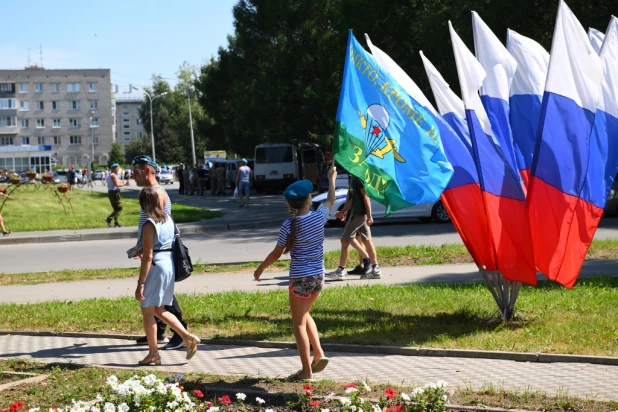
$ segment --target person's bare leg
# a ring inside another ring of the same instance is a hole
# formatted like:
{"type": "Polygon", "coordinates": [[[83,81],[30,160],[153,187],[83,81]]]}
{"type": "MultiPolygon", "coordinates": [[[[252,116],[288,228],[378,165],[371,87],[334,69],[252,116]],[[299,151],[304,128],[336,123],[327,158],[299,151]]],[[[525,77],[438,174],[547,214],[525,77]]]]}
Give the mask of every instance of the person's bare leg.
{"type": "Polygon", "coordinates": [[[340,262],[340,266],[344,268],[347,263],[349,255],[349,249],[350,241],[348,240],[341,239],[341,247],[340,262]]]}
{"type": "Polygon", "coordinates": [[[7,231],[4,225],[2,216],[0,214],[0,229],[1,229],[3,233],[7,232],[7,231]]]}
{"type": "Polygon", "coordinates": [[[356,249],[359,254],[362,263],[362,259],[366,259],[369,258],[368,252],[366,251],[364,245],[358,242],[359,241],[355,238],[350,241],[350,242],[352,246],[356,249]]]}
{"type": "Polygon", "coordinates": [[[189,333],[178,319],[173,313],[167,311],[163,305],[159,307],[155,307],[155,315],[160,319],[168,326],[176,332],[185,342],[186,345],[187,339],[190,335],[189,333]]]}
{"type": "Polygon", "coordinates": [[[371,262],[371,264],[378,264],[377,255],[377,253],[374,245],[371,239],[363,239],[363,243],[365,248],[366,248],[368,256],[371,262]]]}
{"type": "Polygon", "coordinates": [[[143,324],[145,332],[147,339],[149,350],[149,355],[152,355],[158,352],[157,331],[155,316],[154,307],[150,305],[150,307],[141,308],[143,317],[143,324]]]}
{"type": "Polygon", "coordinates": [[[310,343],[307,329],[308,299],[299,298],[290,291],[289,293],[290,307],[292,318],[292,323],[296,342],[302,366],[302,370],[298,373],[297,377],[300,379],[308,379],[312,378],[312,374],[310,356],[310,343]]]}
{"type": "Polygon", "coordinates": [[[311,315],[309,311],[311,307],[319,295],[311,295],[307,300],[306,328],[307,334],[313,350],[313,363],[318,361],[324,357],[324,352],[321,346],[320,341],[319,335],[316,324],[311,315]]]}

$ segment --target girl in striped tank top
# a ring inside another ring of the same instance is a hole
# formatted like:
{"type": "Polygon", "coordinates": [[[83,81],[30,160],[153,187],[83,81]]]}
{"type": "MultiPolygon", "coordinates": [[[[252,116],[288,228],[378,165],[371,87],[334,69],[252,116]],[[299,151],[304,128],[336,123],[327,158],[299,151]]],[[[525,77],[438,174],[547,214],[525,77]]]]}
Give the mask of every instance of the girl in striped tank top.
{"type": "Polygon", "coordinates": [[[337,174],[335,168],[331,167],[328,172],[329,188],[326,203],[316,210],[311,212],[313,184],[307,180],[298,181],[290,185],[283,194],[288,203],[290,217],[283,222],[277,243],[274,249],[254,272],[254,280],[259,281],[264,270],[280,258],[282,254],[291,253],[289,293],[290,308],[295,338],[303,368],[291,376],[290,380],[313,379],[313,373],[322,372],[328,363],[321,346],[316,325],[309,312],[312,305],[320,294],[324,284],[324,261],[323,256],[324,226],[327,220],[330,208],[333,206],[335,198],[335,181],[337,174]],[[313,348],[314,356],[312,363],[310,359],[310,344],[313,348]]]}

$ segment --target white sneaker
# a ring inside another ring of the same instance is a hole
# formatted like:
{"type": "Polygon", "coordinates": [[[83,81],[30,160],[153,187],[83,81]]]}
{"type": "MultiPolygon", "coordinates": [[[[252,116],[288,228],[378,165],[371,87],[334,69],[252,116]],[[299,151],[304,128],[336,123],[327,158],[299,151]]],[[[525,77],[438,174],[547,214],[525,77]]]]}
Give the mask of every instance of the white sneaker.
{"type": "Polygon", "coordinates": [[[325,278],[329,280],[337,281],[341,281],[345,280],[346,271],[345,268],[339,267],[334,271],[330,272],[325,275],[325,278]]]}
{"type": "Polygon", "coordinates": [[[373,265],[372,269],[369,273],[361,275],[361,279],[381,279],[381,274],[379,266],[376,264],[377,265],[373,265]]]}

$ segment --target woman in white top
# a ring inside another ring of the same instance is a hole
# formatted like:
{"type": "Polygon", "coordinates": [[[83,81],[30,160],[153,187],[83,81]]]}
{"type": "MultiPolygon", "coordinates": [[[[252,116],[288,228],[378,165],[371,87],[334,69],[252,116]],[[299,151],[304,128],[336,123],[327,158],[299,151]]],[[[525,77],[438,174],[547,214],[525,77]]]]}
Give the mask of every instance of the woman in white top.
{"type": "Polygon", "coordinates": [[[247,161],[244,157],[240,162],[241,166],[237,169],[236,184],[240,200],[240,205],[238,207],[249,206],[250,192],[250,183],[251,169],[247,165],[247,161]],[[246,197],[246,201],[244,200],[246,197]]]}

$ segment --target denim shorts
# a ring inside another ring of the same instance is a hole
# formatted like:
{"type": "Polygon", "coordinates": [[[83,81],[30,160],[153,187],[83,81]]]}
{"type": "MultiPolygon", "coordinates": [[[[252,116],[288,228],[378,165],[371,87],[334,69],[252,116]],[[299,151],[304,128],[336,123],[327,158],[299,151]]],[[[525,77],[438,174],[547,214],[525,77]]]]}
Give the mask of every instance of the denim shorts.
{"type": "Polygon", "coordinates": [[[250,182],[246,182],[240,181],[238,187],[238,191],[239,195],[248,196],[250,195],[250,182]]]}
{"type": "Polygon", "coordinates": [[[323,288],[324,284],[324,274],[309,276],[294,278],[290,278],[289,289],[296,297],[303,298],[308,298],[311,296],[319,296],[323,288]]]}

